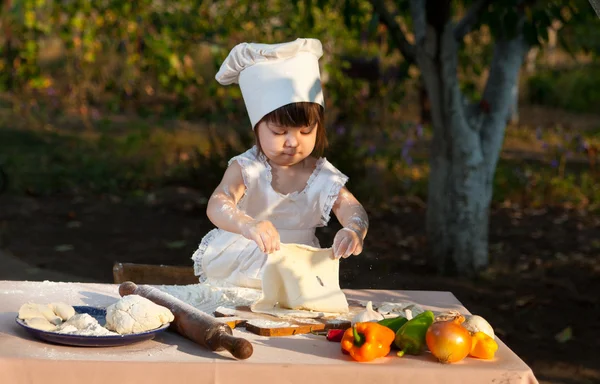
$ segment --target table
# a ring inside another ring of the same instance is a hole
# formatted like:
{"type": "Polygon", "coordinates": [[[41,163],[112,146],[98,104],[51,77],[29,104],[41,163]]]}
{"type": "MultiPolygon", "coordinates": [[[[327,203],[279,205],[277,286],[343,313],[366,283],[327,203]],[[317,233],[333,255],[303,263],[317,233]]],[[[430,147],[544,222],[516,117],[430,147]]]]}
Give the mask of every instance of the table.
{"type": "MultiPolygon", "coordinates": [[[[0,384],[42,383],[46,384],[95,383],[196,383],[264,383],[268,382],[313,384],[324,383],[391,383],[408,382],[431,383],[538,383],[531,369],[500,340],[495,360],[489,361],[468,358],[459,363],[446,365],[436,362],[430,354],[398,358],[392,353],[387,357],[368,363],[357,363],[341,353],[339,343],[327,342],[323,336],[303,335],[287,337],[262,337],[243,330],[234,330],[234,334],[246,338],[253,344],[254,353],[248,360],[238,361],[227,352],[211,352],[173,332],[161,332],[155,339],[123,347],[95,348],[73,347],[49,344],[33,338],[14,321],[19,308],[26,301],[42,303],[61,301],[74,305],[107,306],[119,298],[118,285],[58,282],[0,281],[0,384]]],[[[343,290],[349,298],[360,300],[387,301],[411,301],[433,310],[454,309],[468,313],[461,303],[449,292],[361,290],[343,290]]]]}

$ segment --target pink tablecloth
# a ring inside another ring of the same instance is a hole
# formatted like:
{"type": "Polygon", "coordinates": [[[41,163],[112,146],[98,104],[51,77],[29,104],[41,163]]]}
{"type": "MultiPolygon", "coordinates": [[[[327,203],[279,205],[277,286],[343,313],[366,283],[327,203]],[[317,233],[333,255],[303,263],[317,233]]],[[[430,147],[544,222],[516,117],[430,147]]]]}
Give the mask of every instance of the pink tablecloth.
{"type": "MultiPolygon", "coordinates": [[[[234,334],[248,339],[254,345],[254,353],[248,360],[237,361],[227,352],[211,352],[172,332],[163,332],[153,340],[122,347],[96,348],[73,347],[49,344],[33,338],[14,321],[20,305],[28,301],[39,302],[62,301],[74,305],[107,306],[119,297],[116,285],[72,283],[0,281],[0,384],[42,383],[46,384],[141,383],[263,383],[267,382],[312,384],[323,383],[413,383],[537,383],[531,369],[500,340],[495,361],[487,361],[468,358],[457,364],[445,365],[436,362],[429,353],[417,357],[409,356],[398,358],[393,354],[370,363],[357,363],[341,353],[339,344],[326,341],[323,337],[308,335],[285,337],[261,337],[242,330],[234,330],[234,334]]],[[[433,310],[455,309],[466,310],[450,292],[346,290],[347,297],[362,300],[385,301],[411,301],[433,310]]]]}

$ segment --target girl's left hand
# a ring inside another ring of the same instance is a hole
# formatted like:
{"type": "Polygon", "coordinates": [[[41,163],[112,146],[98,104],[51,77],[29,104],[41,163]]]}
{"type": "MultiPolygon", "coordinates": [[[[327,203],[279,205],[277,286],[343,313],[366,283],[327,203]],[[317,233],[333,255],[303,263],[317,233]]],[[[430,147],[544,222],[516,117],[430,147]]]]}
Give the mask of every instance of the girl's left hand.
{"type": "Polygon", "coordinates": [[[362,252],[363,246],[363,240],[354,230],[347,228],[343,228],[338,231],[334,239],[333,244],[333,250],[335,258],[338,259],[341,257],[347,258],[351,255],[358,255],[362,252]]]}

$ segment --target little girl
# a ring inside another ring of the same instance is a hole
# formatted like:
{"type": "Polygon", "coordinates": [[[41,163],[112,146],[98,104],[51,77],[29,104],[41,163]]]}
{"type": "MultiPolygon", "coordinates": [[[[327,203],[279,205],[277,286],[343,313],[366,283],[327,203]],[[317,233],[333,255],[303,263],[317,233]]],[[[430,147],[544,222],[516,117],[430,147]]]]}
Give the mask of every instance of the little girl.
{"type": "Polygon", "coordinates": [[[205,236],[193,256],[195,271],[201,282],[223,283],[261,289],[262,270],[270,253],[279,249],[280,243],[298,243],[320,248],[315,232],[316,227],[327,226],[332,210],[343,227],[335,236],[332,247],[335,258],[361,254],[368,227],[368,217],[361,204],[344,186],[349,179],[323,157],[319,157],[327,144],[324,120],[324,105],[318,61],[322,54],[321,41],[314,39],[298,39],[292,42],[272,45],[264,44],[242,43],[232,49],[215,77],[222,85],[239,84],[256,138],[256,145],[245,152],[232,158],[221,182],[209,199],[206,215],[216,227],[205,236]]]}

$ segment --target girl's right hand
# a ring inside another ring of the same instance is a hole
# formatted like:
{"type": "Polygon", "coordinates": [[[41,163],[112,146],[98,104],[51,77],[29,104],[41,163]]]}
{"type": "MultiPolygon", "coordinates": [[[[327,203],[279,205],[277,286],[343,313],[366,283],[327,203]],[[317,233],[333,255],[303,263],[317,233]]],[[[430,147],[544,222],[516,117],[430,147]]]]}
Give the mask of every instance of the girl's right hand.
{"type": "Polygon", "coordinates": [[[266,220],[263,221],[253,220],[242,226],[241,234],[246,238],[255,242],[263,253],[269,254],[280,249],[280,238],[277,230],[270,221],[266,220]]]}

